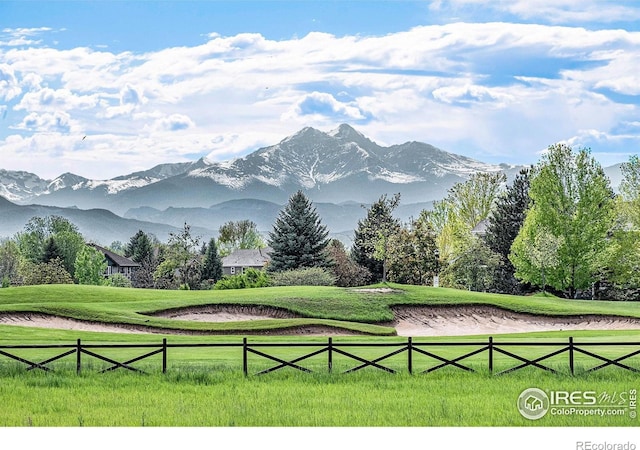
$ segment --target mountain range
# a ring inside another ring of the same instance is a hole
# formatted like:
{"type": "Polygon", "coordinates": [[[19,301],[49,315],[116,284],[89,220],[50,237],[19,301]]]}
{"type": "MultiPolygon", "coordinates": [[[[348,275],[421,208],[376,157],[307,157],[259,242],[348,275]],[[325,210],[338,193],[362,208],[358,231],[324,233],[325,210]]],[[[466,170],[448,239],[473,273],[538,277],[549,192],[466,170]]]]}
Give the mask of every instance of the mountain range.
{"type": "MultiPolygon", "coordinates": [[[[107,180],[91,180],[75,174],[65,173],[52,180],[45,180],[29,172],[0,170],[0,194],[14,207],[38,204],[39,208],[56,207],[60,215],[73,214],[77,218],[82,210],[111,212],[118,219],[181,227],[185,222],[214,233],[221,224],[229,220],[250,219],[257,223],[260,230],[268,231],[280,210],[292,193],[301,189],[312,200],[325,224],[335,233],[350,233],[366,212],[360,205],[372,203],[383,194],[401,193],[401,203],[397,216],[406,221],[445,196],[448,189],[477,172],[504,172],[510,180],[523,166],[489,164],[444,151],[428,144],[414,141],[386,147],[376,144],[346,123],[327,133],[308,127],[274,145],[259,149],[243,157],[223,162],[211,162],[204,158],[191,162],[161,164],[152,168],[107,180]]],[[[6,220],[0,221],[0,236],[7,236],[18,230],[6,220]]],[[[0,212],[4,213],[7,204],[0,203],[0,212]]],[[[135,232],[115,240],[127,240],[135,232]]]]}

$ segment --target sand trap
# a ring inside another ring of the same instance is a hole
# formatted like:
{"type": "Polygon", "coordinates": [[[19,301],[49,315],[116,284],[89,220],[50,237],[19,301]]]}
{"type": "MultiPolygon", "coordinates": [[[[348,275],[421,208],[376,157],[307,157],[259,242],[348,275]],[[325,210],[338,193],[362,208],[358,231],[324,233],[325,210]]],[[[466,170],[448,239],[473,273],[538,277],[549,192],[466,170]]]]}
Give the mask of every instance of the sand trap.
{"type": "Polygon", "coordinates": [[[123,326],[77,320],[41,314],[27,313],[12,313],[10,314],[0,314],[0,324],[30,327],[59,329],[83,331],[105,332],[126,333],[141,333],[145,331],[137,330],[134,326],[122,325],[123,326]]]}
{"type": "MultiPolygon", "coordinates": [[[[640,318],[587,315],[564,317],[543,316],[513,312],[496,307],[480,305],[463,306],[404,306],[392,307],[396,318],[392,323],[384,325],[395,327],[399,336],[454,336],[484,334],[500,334],[547,331],[590,330],[640,330],[640,318]]],[[[352,335],[356,333],[336,328],[312,325],[293,328],[250,332],[190,331],[151,328],[142,326],[96,323],[32,313],[0,314],[0,324],[84,331],[130,333],[177,334],[250,334],[319,336],[336,335],[352,335]]],[[[173,309],[155,313],[154,316],[180,320],[189,320],[214,323],[294,318],[301,317],[287,310],[263,306],[223,305],[206,305],[208,306],[173,309]]]]}
{"type": "Polygon", "coordinates": [[[545,316],[513,312],[496,307],[481,305],[472,306],[405,306],[392,308],[396,318],[393,323],[399,336],[456,336],[463,335],[517,333],[544,331],[590,330],[640,330],[640,319],[610,316],[585,315],[565,317],[559,316],[545,316]]]}
{"type": "Polygon", "coordinates": [[[249,321],[271,319],[277,319],[300,318],[304,316],[297,315],[287,310],[271,307],[255,305],[204,305],[206,306],[195,307],[179,308],[157,312],[149,315],[151,316],[168,318],[180,320],[189,320],[214,323],[240,321],[249,321]]]}

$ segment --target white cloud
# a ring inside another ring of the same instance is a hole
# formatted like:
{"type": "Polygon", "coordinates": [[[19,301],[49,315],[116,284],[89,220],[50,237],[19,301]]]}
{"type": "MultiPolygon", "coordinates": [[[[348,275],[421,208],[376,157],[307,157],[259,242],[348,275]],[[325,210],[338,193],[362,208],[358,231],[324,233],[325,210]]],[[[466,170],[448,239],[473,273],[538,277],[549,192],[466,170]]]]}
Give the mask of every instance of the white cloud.
{"type": "Polygon", "coordinates": [[[330,94],[318,92],[312,92],[302,96],[291,108],[291,109],[282,115],[283,120],[295,119],[293,120],[303,119],[310,116],[319,119],[325,118],[334,121],[339,120],[348,121],[356,121],[364,119],[366,116],[360,108],[352,102],[341,102],[337,100],[330,94]]]}
{"type": "Polygon", "coordinates": [[[65,112],[57,111],[56,112],[39,114],[34,112],[28,114],[17,128],[26,130],[42,132],[57,132],[62,133],[77,132],[79,128],[77,121],[73,121],[70,115],[65,112]]]}
{"type": "Polygon", "coordinates": [[[0,100],[9,101],[21,94],[21,90],[14,71],[12,67],[6,64],[0,64],[0,100]]]}
{"type": "MultiPolygon", "coordinates": [[[[637,121],[638,105],[632,101],[619,102],[610,92],[631,96],[639,94],[640,33],[617,29],[593,31],[585,28],[503,23],[454,23],[440,26],[424,26],[383,36],[335,36],[321,32],[275,42],[255,33],[226,37],[214,35],[203,45],[170,48],[142,54],[101,52],[83,47],[65,50],[50,48],[13,48],[0,53],[0,95],[11,96],[13,113],[7,122],[7,129],[18,128],[26,134],[22,140],[0,133],[0,150],[4,161],[25,162],[18,157],[28,151],[42,152],[41,158],[33,162],[33,172],[59,170],[45,154],[62,155],[81,175],[101,178],[144,168],[157,163],[183,160],[199,154],[222,160],[276,142],[308,125],[329,129],[342,122],[348,122],[379,143],[388,145],[416,139],[480,159],[485,157],[533,163],[540,148],[591,129],[608,133],[621,123],[637,121]],[[90,135],[78,148],[78,132],[90,135]]],[[[539,7],[553,7],[549,1],[539,7]]]]}
{"type": "Polygon", "coordinates": [[[55,111],[65,109],[69,110],[76,109],[87,109],[95,107],[98,103],[98,99],[97,95],[82,95],[76,94],[68,89],[58,89],[44,88],[39,90],[26,93],[22,98],[20,102],[15,108],[16,110],[37,111],[55,111]]]}
{"type": "Polygon", "coordinates": [[[172,114],[172,115],[158,119],[154,122],[153,129],[159,131],[167,131],[171,132],[187,130],[195,127],[194,123],[188,116],[181,114],[172,114]]]}

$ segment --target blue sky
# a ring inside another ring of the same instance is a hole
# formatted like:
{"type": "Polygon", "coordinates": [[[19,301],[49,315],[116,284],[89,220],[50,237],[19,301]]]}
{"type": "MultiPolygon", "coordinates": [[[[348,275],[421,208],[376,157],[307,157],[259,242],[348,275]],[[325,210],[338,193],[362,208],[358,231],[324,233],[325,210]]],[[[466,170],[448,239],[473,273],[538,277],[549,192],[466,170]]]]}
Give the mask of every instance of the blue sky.
{"type": "Polygon", "coordinates": [[[0,169],[31,171],[47,179],[68,171],[91,178],[105,179],[164,163],[191,160],[204,156],[213,161],[227,160],[277,142],[308,125],[327,132],[347,122],[382,146],[417,140],[486,162],[535,163],[543,150],[556,141],[589,148],[604,166],[623,161],[640,150],[640,2],[589,0],[259,1],[47,1],[0,1],[0,169]]]}

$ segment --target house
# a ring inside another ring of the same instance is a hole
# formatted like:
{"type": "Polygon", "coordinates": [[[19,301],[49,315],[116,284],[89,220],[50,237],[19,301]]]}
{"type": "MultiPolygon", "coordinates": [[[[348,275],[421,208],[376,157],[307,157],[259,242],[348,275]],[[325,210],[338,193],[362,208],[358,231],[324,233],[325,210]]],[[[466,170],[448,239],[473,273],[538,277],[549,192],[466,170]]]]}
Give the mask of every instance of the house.
{"type": "Polygon", "coordinates": [[[471,230],[471,234],[477,237],[482,237],[486,235],[489,224],[489,219],[483,219],[471,230]]]}
{"type": "Polygon", "coordinates": [[[131,281],[132,274],[141,266],[134,261],[95,244],[88,244],[100,252],[104,255],[108,265],[104,275],[106,277],[118,273],[123,275],[131,281]]]}
{"type": "Polygon", "coordinates": [[[223,275],[231,275],[242,274],[248,268],[260,270],[264,269],[265,265],[271,260],[270,255],[273,250],[269,247],[261,249],[245,249],[237,250],[222,259],[223,275]]]}

